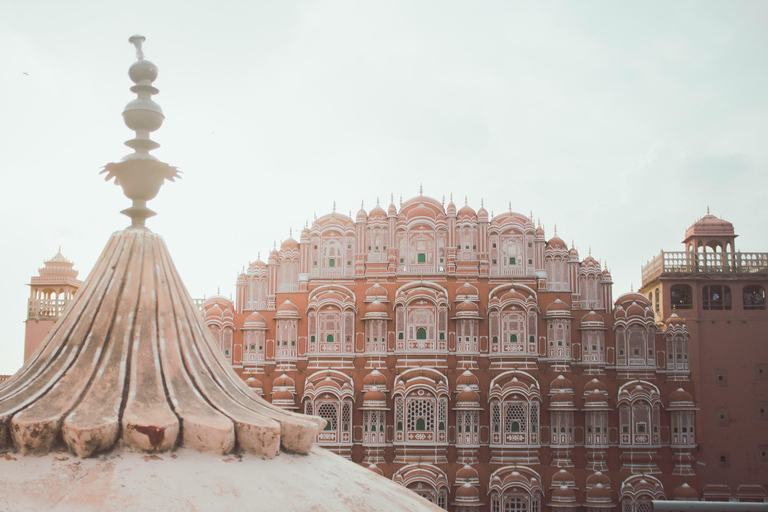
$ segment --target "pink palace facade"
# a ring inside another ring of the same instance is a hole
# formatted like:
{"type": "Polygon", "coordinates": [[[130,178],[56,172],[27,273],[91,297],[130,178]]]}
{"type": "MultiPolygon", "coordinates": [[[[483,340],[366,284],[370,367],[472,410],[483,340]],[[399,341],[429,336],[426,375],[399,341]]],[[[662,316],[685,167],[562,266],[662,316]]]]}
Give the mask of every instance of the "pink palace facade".
{"type": "Polygon", "coordinates": [[[611,274],[590,255],[583,257],[556,235],[550,238],[528,217],[511,211],[493,216],[464,204],[461,208],[421,195],[400,204],[359,211],[354,219],[333,211],[271,251],[266,262],[256,260],[238,277],[235,302],[218,295],[204,302],[205,320],[219,342],[224,356],[257,393],[282,407],[321,416],[329,422],[317,439],[318,444],[390,478],[448,510],[505,512],[591,510],[648,511],[652,499],[701,499],[702,485],[698,477],[695,390],[690,379],[690,346],[695,343],[685,322],[673,312],[660,319],[646,295],[631,292],[613,299],[611,274]]]}

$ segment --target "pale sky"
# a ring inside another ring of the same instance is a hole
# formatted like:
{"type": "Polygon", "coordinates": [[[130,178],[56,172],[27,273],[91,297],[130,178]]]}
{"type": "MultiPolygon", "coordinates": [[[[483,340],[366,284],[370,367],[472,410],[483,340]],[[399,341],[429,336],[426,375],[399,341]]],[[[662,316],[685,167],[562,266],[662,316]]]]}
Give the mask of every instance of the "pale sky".
{"type": "Polygon", "coordinates": [[[131,202],[98,174],[102,166],[131,152],[122,143],[134,135],[123,125],[121,110],[132,97],[127,71],[136,56],[127,38],[136,33],[146,36],[145,56],[159,67],[157,102],[163,107],[167,121],[152,137],[163,146],[153,154],[184,172],[182,181],[166,184],[149,207],[158,212],[147,226],[163,235],[192,296],[233,293],[237,272],[313,218],[330,212],[335,199],[339,212],[356,214],[363,199],[366,208],[419,194],[449,198],[500,213],[509,209],[540,218],[549,239],[556,223],[559,237],[608,264],[615,280],[614,297],[640,285],[640,267],[661,250],[682,250],[683,231],[707,210],[734,223],[740,251],[768,251],[766,196],[768,188],[768,2],[516,2],[506,1],[300,2],[106,2],[68,1],[4,2],[0,9],[0,96],[0,173],[2,177],[0,277],[0,373],[13,373],[21,366],[29,279],[60,247],[85,279],[111,233],[130,223],[120,212],[131,202]]]}

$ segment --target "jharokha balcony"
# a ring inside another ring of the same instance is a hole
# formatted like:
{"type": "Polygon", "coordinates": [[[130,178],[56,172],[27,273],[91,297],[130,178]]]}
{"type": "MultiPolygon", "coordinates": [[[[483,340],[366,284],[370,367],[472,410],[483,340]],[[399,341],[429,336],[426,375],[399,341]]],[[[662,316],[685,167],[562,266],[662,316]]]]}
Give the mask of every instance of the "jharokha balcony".
{"type": "Polygon", "coordinates": [[[762,272],[768,272],[768,253],[747,252],[674,252],[663,251],[642,267],[642,282],[644,286],[663,275],[718,274],[746,274],[762,272]]]}

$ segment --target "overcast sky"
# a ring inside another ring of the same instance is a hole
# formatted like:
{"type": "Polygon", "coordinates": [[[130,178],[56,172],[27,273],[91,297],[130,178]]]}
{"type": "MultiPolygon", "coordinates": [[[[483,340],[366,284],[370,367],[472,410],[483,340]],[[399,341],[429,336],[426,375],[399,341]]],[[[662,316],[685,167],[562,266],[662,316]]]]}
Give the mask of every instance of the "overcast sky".
{"type": "Polygon", "coordinates": [[[339,212],[356,214],[363,199],[366,208],[419,194],[449,199],[499,212],[511,209],[540,218],[549,239],[556,223],[559,236],[609,265],[615,280],[614,297],[640,285],[640,266],[661,250],[681,250],[684,230],[707,210],[734,223],[741,251],[768,251],[766,196],[768,188],[768,2],[463,2],[441,1],[367,2],[106,2],[68,1],[5,2],[0,9],[0,95],[1,257],[0,291],[0,373],[14,373],[21,365],[29,279],[60,246],[85,279],[112,232],[124,228],[129,220],[118,212],[131,202],[97,173],[102,166],[131,152],[121,143],[133,137],[120,118],[123,107],[132,97],[127,71],[135,56],[127,38],[137,32],[146,36],[145,55],[159,67],[158,97],[167,119],[153,138],[163,146],[153,154],[184,171],[182,181],[166,184],[149,207],[160,213],[147,226],[163,235],[192,296],[233,293],[237,272],[313,218],[330,212],[335,199],[339,212]]]}

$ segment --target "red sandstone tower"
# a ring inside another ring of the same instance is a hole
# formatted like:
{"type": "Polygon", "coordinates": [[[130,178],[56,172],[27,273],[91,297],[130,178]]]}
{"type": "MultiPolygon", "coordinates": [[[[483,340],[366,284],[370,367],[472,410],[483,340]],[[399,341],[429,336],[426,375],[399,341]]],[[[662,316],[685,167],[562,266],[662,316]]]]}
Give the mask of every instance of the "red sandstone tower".
{"type": "MultiPolygon", "coordinates": [[[[768,283],[768,253],[738,252],[735,248],[735,235],[732,223],[708,214],[687,228],[683,242],[686,250],[678,252],[663,251],[642,268],[643,287],[641,291],[652,303],[656,320],[667,318],[674,313],[684,320],[691,337],[690,362],[691,377],[699,400],[696,418],[696,438],[699,445],[697,472],[702,480],[704,499],[761,499],[765,497],[764,487],[768,481],[768,314],[766,307],[766,287],[768,283]]],[[[678,347],[678,335],[666,339],[667,360],[658,362],[671,375],[688,366],[689,361],[678,347]]]]}
{"type": "Polygon", "coordinates": [[[45,262],[43,268],[38,269],[39,275],[31,277],[31,281],[29,285],[31,289],[25,331],[25,340],[24,361],[28,359],[48,334],[71,301],[82,284],[77,278],[79,272],[73,268],[74,264],[65,258],[60,251],[54,256],[45,262]]]}

